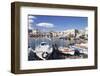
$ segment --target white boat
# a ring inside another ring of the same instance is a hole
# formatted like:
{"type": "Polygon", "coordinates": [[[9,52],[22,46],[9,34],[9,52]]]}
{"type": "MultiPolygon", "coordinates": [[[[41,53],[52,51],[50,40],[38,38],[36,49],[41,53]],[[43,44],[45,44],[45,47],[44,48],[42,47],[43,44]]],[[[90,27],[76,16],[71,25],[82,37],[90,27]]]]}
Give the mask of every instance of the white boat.
{"type": "Polygon", "coordinates": [[[66,54],[74,55],[75,51],[72,49],[65,47],[62,47],[58,48],[60,52],[64,53],[65,54],[66,54]]]}
{"type": "Polygon", "coordinates": [[[48,55],[52,53],[53,49],[49,44],[45,42],[41,42],[40,45],[35,48],[36,55],[40,58],[44,60],[46,60],[46,57],[48,57],[48,55]]]}
{"type": "Polygon", "coordinates": [[[80,53],[88,54],[88,44],[86,42],[85,44],[81,43],[82,44],[76,44],[75,47],[79,49],[80,49],[80,53]]]}

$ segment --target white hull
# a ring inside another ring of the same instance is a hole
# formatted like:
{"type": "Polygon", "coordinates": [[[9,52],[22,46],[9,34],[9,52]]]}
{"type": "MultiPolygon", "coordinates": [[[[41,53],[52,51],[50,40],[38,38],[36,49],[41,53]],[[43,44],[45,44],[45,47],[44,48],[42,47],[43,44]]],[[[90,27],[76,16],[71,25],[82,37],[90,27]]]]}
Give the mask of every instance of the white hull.
{"type": "Polygon", "coordinates": [[[65,54],[69,54],[74,55],[74,52],[76,51],[70,50],[72,49],[60,47],[59,50],[60,51],[65,54]]]}

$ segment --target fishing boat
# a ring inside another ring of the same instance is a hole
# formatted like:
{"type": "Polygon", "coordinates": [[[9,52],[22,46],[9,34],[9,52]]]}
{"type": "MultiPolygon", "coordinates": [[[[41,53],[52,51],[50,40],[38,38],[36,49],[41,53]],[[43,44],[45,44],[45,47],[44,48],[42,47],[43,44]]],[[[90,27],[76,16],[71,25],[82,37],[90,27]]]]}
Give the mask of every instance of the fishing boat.
{"type": "Polygon", "coordinates": [[[65,54],[67,54],[74,55],[75,51],[73,49],[65,47],[59,47],[59,49],[58,47],[59,51],[65,54]]]}
{"type": "Polygon", "coordinates": [[[46,60],[47,57],[50,56],[51,52],[52,54],[53,48],[46,42],[41,42],[40,45],[35,48],[36,55],[40,58],[44,60],[46,60]]]}

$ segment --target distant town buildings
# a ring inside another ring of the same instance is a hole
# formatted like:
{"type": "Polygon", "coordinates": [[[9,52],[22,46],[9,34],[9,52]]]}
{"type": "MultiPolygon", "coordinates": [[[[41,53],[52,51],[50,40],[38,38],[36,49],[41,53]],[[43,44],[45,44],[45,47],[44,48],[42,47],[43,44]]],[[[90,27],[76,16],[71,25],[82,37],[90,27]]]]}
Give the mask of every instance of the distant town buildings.
{"type": "Polygon", "coordinates": [[[88,29],[81,30],[73,29],[66,30],[58,32],[54,31],[44,32],[37,29],[32,29],[30,30],[29,28],[28,33],[28,35],[35,38],[38,37],[44,37],[51,38],[56,37],[61,38],[62,37],[74,39],[75,38],[82,38],[87,39],[88,37],[88,29]]]}

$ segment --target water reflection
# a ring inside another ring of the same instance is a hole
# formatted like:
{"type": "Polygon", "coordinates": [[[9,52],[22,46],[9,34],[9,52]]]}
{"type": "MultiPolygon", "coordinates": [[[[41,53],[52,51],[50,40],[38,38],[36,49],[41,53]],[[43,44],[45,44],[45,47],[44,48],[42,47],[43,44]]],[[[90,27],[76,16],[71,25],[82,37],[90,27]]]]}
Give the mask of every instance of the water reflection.
{"type": "Polygon", "coordinates": [[[36,47],[40,45],[41,42],[45,42],[49,44],[51,47],[51,45],[55,45],[55,44],[59,47],[68,47],[69,44],[71,44],[72,41],[74,43],[74,41],[64,40],[65,39],[53,38],[49,39],[51,38],[35,38],[29,37],[28,40],[28,45],[32,47],[32,49],[36,50],[35,49],[36,47]]]}

